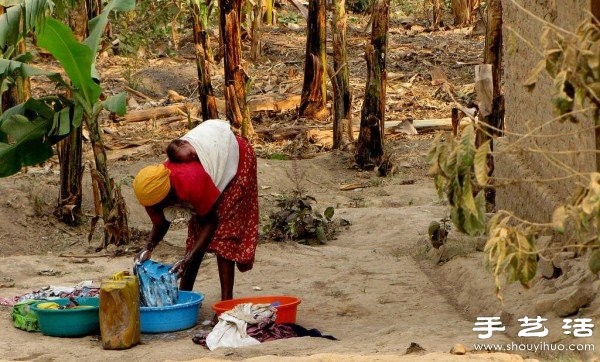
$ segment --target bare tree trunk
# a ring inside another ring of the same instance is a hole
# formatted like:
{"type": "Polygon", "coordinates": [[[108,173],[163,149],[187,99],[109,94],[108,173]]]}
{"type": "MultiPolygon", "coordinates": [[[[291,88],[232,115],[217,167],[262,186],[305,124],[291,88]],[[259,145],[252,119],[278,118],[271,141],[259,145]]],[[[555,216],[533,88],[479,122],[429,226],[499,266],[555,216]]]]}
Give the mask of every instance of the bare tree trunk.
{"type": "Polygon", "coordinates": [[[590,5],[591,9],[591,12],[594,17],[593,20],[594,24],[600,26],[600,1],[596,0],[592,0],[590,5]]]}
{"type": "MultiPolygon", "coordinates": [[[[17,81],[17,93],[16,97],[21,101],[18,103],[24,102],[31,97],[31,88],[30,77],[20,78],[17,81]]],[[[17,54],[24,54],[27,52],[25,40],[21,39],[17,45],[17,50],[18,48],[17,54]]]]}
{"type": "MultiPolygon", "coordinates": [[[[591,12],[593,16],[593,22],[596,26],[600,26],[600,0],[592,0],[590,5],[591,7],[591,12]]],[[[600,127],[595,127],[595,142],[596,150],[600,150],[600,127]]],[[[597,126],[600,122],[600,110],[596,109],[594,117],[595,117],[595,123],[597,126]]],[[[596,152],[596,171],[600,173],[600,155],[596,152]]]]}
{"type": "Polygon", "coordinates": [[[359,167],[366,169],[370,169],[380,164],[383,155],[385,108],[387,75],[386,71],[387,39],[389,12],[389,0],[377,0],[373,8],[373,24],[371,42],[366,46],[365,55],[367,63],[367,81],[364,100],[361,112],[361,123],[355,159],[359,167]]]}
{"type": "Polygon", "coordinates": [[[306,54],[304,73],[304,80],[299,109],[300,116],[307,117],[321,117],[326,109],[326,88],[325,77],[326,55],[326,45],[325,0],[310,0],[309,7],[309,15],[307,21],[307,31],[306,54]]]}
{"type": "Polygon", "coordinates": [[[432,26],[435,30],[435,28],[439,28],[441,24],[442,13],[441,11],[440,0],[432,0],[433,14],[433,19],[432,26]]]}
{"type": "Polygon", "coordinates": [[[252,61],[257,62],[260,60],[262,51],[261,34],[262,12],[262,0],[255,0],[253,11],[252,31],[251,38],[252,36],[251,49],[251,57],[252,61]]]}
{"type": "Polygon", "coordinates": [[[191,14],[193,26],[193,31],[195,47],[196,62],[198,77],[198,85],[199,99],[201,104],[203,120],[219,118],[215,98],[211,81],[210,65],[212,61],[212,55],[207,32],[208,3],[201,3],[200,6],[193,4],[191,14]]]}
{"type": "Polygon", "coordinates": [[[98,119],[99,111],[85,119],[89,132],[95,160],[96,169],[92,171],[92,175],[93,181],[97,183],[102,205],[102,216],[104,224],[104,238],[103,247],[113,244],[119,246],[129,243],[129,233],[125,203],[121,194],[119,187],[116,186],[113,179],[108,176],[108,172],[106,164],[106,154],[101,137],[98,119]]]}
{"type": "Polygon", "coordinates": [[[224,67],[225,81],[224,88],[227,118],[231,123],[233,127],[240,130],[242,135],[246,137],[254,137],[255,133],[250,120],[250,115],[246,100],[246,84],[248,80],[247,74],[243,68],[241,62],[241,42],[240,25],[241,17],[240,13],[241,9],[241,0],[219,0],[220,16],[220,23],[221,35],[224,47],[224,67]]]}
{"type": "Polygon", "coordinates": [[[333,60],[334,68],[330,75],[334,93],[333,110],[333,149],[342,149],[347,147],[353,143],[353,135],[351,119],[351,97],[349,81],[349,68],[347,62],[347,43],[346,39],[347,17],[345,10],[345,0],[338,0],[334,2],[332,29],[337,29],[333,32],[333,60]]]}
{"type": "Polygon", "coordinates": [[[268,25],[273,25],[274,23],[273,8],[273,4],[274,0],[265,0],[265,23],[268,25]]]}
{"type": "MultiPolygon", "coordinates": [[[[502,52],[503,43],[502,24],[502,0],[488,0],[486,37],[485,41],[484,60],[484,64],[492,64],[493,88],[493,100],[492,111],[490,115],[486,115],[484,121],[491,126],[499,130],[503,129],[504,111],[504,98],[501,92],[502,78],[501,79],[503,65],[502,52]]],[[[490,130],[493,135],[501,135],[500,131],[490,130]]]]}
{"type": "MultiPolygon", "coordinates": [[[[81,222],[82,216],[81,203],[82,205],[82,178],[83,174],[82,157],[82,126],[77,127],[72,127],[68,137],[62,140],[57,144],[57,148],[60,166],[60,191],[56,213],[61,221],[69,225],[77,225],[81,222]]],[[[86,0],[78,0],[70,10],[68,19],[70,28],[71,28],[75,37],[78,41],[82,41],[88,36],[88,12],[86,0]]]]}
{"type": "MultiPolygon", "coordinates": [[[[501,91],[502,78],[501,77],[503,65],[502,52],[502,44],[503,40],[502,31],[502,5],[501,0],[488,0],[487,17],[487,24],[484,55],[484,64],[491,64],[492,74],[491,111],[481,114],[484,130],[478,130],[476,137],[476,146],[483,144],[486,140],[490,140],[490,147],[493,152],[494,146],[492,136],[501,136],[504,125],[504,97],[501,91]]],[[[485,188],[485,196],[488,209],[493,209],[495,205],[495,190],[493,186],[485,188]]],[[[495,166],[492,154],[490,153],[487,160],[489,170],[488,175],[492,177],[495,166]]]]}
{"type": "Polygon", "coordinates": [[[470,16],[470,22],[472,23],[476,21],[477,19],[477,14],[480,13],[481,0],[469,0],[470,16]]]}
{"type": "Polygon", "coordinates": [[[455,20],[453,25],[461,26],[465,25],[469,23],[471,19],[471,11],[470,0],[452,0],[452,8],[454,15],[455,20]]]}
{"type": "Polygon", "coordinates": [[[57,145],[58,156],[60,165],[60,187],[57,211],[58,216],[62,222],[72,226],[80,224],[82,216],[81,206],[82,202],[82,177],[83,173],[82,158],[82,126],[72,129],[68,137],[59,142],[57,145]]]}

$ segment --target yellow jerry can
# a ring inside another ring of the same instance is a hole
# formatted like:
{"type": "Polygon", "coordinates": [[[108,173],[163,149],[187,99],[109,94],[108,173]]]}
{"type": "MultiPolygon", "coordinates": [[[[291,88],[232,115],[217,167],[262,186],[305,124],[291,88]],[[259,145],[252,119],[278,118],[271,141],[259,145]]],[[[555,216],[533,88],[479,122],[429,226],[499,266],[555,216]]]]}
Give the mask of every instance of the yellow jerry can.
{"type": "Polygon", "coordinates": [[[99,299],[99,318],[102,343],[104,349],[124,349],[131,348],[140,342],[140,326],[139,291],[137,277],[131,275],[126,271],[122,271],[114,274],[111,278],[101,282],[99,299]]]}

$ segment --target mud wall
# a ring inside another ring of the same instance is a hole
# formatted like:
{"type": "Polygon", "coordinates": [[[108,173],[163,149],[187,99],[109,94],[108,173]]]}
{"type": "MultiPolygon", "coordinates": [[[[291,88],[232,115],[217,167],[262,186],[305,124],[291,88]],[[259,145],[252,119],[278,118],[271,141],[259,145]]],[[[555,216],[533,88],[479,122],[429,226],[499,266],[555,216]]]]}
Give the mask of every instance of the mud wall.
{"type": "MultiPolygon", "coordinates": [[[[557,121],[550,99],[552,84],[551,80],[543,71],[533,92],[528,92],[523,85],[530,72],[541,59],[542,48],[540,38],[545,25],[509,0],[503,3],[504,65],[504,90],[506,102],[505,128],[508,133],[496,142],[495,173],[501,186],[497,188],[497,208],[511,210],[522,217],[538,221],[549,220],[555,207],[571,196],[576,181],[586,185],[585,179],[570,176],[578,172],[589,172],[595,169],[595,139],[592,120],[589,116],[580,115],[578,124],[557,121]],[[529,132],[533,135],[524,138],[529,132]]],[[[548,22],[571,31],[575,30],[578,24],[589,16],[591,0],[518,0],[527,10],[548,22]]]]}

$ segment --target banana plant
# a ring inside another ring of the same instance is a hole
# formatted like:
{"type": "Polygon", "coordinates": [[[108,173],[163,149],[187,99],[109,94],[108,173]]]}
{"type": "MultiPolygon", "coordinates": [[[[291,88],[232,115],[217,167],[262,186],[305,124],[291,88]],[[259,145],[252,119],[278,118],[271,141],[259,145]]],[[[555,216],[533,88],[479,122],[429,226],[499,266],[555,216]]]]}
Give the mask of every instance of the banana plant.
{"type": "MultiPolygon", "coordinates": [[[[0,0],[0,42],[0,57],[6,59],[14,59],[22,57],[26,52],[25,36],[39,19],[44,16],[46,11],[53,8],[53,3],[48,0],[0,0]]],[[[30,97],[31,89],[29,78],[19,78],[9,82],[5,82],[2,89],[1,110],[5,109],[25,101],[30,97]]]]}
{"type": "Polygon", "coordinates": [[[0,177],[8,176],[17,172],[24,166],[36,164],[52,156],[52,145],[69,134],[71,129],[80,126],[84,121],[89,130],[94,154],[96,168],[92,174],[99,191],[105,228],[104,245],[113,244],[120,245],[128,242],[127,220],[124,203],[119,190],[108,174],[106,164],[106,154],[103,145],[98,122],[99,116],[103,108],[121,115],[125,113],[125,97],[122,93],[100,101],[100,96],[102,92],[95,69],[95,62],[103,32],[108,22],[108,16],[111,11],[122,11],[134,9],[135,0],[113,0],[104,8],[102,13],[89,22],[90,36],[81,43],[76,40],[70,28],[56,19],[50,18],[39,19],[35,27],[38,46],[46,50],[59,62],[68,78],[68,82],[58,74],[43,70],[16,60],[0,59],[0,82],[4,79],[42,75],[52,79],[62,92],[26,102],[9,109],[0,116],[0,177]]]}
{"type": "Polygon", "coordinates": [[[7,58],[6,54],[10,55],[14,50],[15,45],[22,39],[37,25],[43,24],[43,21],[46,15],[53,7],[53,2],[50,0],[0,0],[0,5],[6,8],[5,14],[0,15],[0,47],[2,51],[3,58],[7,58]]]}

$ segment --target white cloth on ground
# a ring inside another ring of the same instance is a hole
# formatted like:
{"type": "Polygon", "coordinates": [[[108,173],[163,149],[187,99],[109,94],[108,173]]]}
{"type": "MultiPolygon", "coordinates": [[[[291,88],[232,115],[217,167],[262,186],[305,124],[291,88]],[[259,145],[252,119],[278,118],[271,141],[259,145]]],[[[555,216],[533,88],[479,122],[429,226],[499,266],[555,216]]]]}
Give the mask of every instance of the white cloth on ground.
{"type": "Polygon", "coordinates": [[[194,147],[200,162],[208,174],[219,191],[223,191],[236,174],[239,161],[239,146],[236,138],[230,127],[229,122],[217,119],[211,119],[203,122],[180,138],[188,142],[194,147]]]}
{"type": "Polygon", "coordinates": [[[219,321],[206,338],[206,345],[211,351],[220,347],[238,347],[256,345],[261,343],[258,340],[247,335],[247,324],[255,324],[264,319],[269,318],[275,313],[275,309],[268,304],[260,304],[244,303],[236,306],[231,310],[222,313],[219,317],[219,321]]]}

